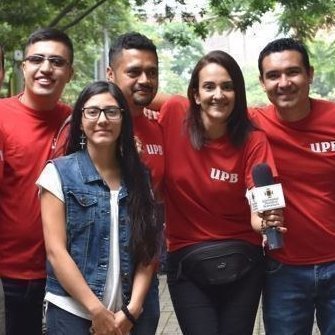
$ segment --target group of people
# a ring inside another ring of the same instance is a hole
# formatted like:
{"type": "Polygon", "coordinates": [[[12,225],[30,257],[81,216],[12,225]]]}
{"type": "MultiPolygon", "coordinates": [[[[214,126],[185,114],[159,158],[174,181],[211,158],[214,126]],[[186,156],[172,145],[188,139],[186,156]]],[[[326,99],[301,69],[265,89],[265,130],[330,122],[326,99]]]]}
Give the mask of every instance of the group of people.
{"type": "Polygon", "coordinates": [[[263,311],[266,333],[272,335],[311,334],[315,312],[321,334],[335,334],[335,249],[333,245],[335,230],[331,215],[335,204],[335,182],[331,174],[335,170],[334,103],[309,98],[309,89],[314,75],[305,46],[292,38],[278,39],[268,44],[259,55],[260,81],[271,103],[268,107],[248,108],[242,71],[236,61],[224,51],[212,51],[199,60],[192,73],[186,97],[179,96],[169,97],[156,95],[158,87],[158,59],[155,44],[140,33],[127,33],[118,37],[110,49],[106,80],[87,84],[72,108],[60,102],[64,86],[72,79],[74,54],[71,40],[65,33],[52,28],[45,28],[34,32],[28,40],[22,65],[25,82],[24,91],[15,97],[0,99],[0,271],[4,292],[5,324],[7,335],[42,334],[42,309],[45,300],[47,334],[77,334],[154,335],[158,324],[159,306],[157,273],[162,235],[167,243],[167,281],[175,312],[183,334],[192,335],[252,334],[261,292],[263,297],[263,311]],[[287,208],[251,214],[246,193],[255,186],[252,176],[253,167],[267,162],[277,182],[283,183],[287,208]],[[264,232],[269,226],[284,234],[284,248],[267,250],[264,232]],[[159,120],[151,120],[142,113],[147,106],[159,106],[159,120]],[[220,258],[220,272],[210,264],[220,258]]]}

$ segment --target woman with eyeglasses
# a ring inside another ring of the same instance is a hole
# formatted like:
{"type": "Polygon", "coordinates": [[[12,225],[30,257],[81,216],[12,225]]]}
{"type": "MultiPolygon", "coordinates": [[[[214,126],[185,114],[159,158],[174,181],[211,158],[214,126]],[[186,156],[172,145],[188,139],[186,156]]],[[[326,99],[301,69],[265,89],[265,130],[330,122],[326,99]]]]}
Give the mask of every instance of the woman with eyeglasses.
{"type": "Polygon", "coordinates": [[[40,189],[42,221],[48,262],[46,295],[47,307],[46,318],[48,334],[129,334],[136,325],[146,293],[149,287],[154,267],[153,262],[157,249],[158,232],[154,203],[148,182],[148,175],[139,158],[134,141],[131,118],[126,102],[120,90],[115,84],[103,82],[94,82],[86,87],[81,93],[74,107],[68,142],[67,156],[53,160],[47,164],[37,182],[40,189]]]}

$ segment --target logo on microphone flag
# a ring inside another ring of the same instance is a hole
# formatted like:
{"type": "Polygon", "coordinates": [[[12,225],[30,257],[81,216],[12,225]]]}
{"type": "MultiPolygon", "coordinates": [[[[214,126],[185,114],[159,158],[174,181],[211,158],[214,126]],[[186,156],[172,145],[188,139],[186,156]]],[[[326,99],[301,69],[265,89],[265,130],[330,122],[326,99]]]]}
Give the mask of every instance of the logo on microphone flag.
{"type": "Polygon", "coordinates": [[[281,184],[274,184],[272,185],[268,185],[261,187],[257,187],[249,190],[249,199],[251,207],[252,212],[260,212],[280,208],[285,208],[285,201],[281,184]]]}

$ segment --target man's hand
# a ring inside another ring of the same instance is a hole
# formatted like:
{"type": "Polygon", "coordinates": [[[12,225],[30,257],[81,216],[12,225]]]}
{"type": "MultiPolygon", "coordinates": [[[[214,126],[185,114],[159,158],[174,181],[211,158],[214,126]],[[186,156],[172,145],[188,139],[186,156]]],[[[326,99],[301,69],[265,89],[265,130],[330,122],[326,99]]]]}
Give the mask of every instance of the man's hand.
{"type": "Polygon", "coordinates": [[[160,113],[159,111],[153,110],[146,108],[143,109],[143,114],[150,120],[158,120],[160,113]]]}

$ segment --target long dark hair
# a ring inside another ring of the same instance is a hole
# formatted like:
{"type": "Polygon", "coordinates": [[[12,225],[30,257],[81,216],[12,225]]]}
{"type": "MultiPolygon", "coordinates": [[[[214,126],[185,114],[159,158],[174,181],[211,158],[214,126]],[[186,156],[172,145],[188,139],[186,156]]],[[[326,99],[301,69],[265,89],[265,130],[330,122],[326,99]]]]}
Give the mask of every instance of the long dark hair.
{"type": "Polygon", "coordinates": [[[228,136],[232,144],[237,147],[241,146],[247,138],[249,132],[253,127],[247,115],[247,105],[244,78],[241,70],[238,64],[230,55],[223,51],[217,50],[209,53],[200,59],[196,65],[192,73],[187,93],[190,104],[188,115],[186,122],[192,144],[194,148],[199,149],[206,143],[205,130],[201,117],[201,107],[196,103],[194,94],[199,91],[199,73],[207,64],[214,63],[226,69],[232,80],[235,93],[235,104],[233,110],[228,119],[227,124],[227,130],[228,136]]]}
{"type": "Polygon", "coordinates": [[[126,101],[121,91],[116,84],[103,81],[97,81],[86,86],[79,96],[74,106],[71,122],[67,151],[67,155],[81,150],[80,143],[81,129],[82,109],[87,101],[92,97],[98,94],[108,92],[115,98],[119,105],[124,111],[122,119],[120,138],[118,139],[117,158],[120,164],[122,176],[128,192],[128,202],[127,202],[130,221],[132,228],[132,239],[131,237],[132,250],[136,261],[144,264],[148,264],[156,254],[157,250],[159,229],[157,222],[157,214],[155,208],[156,207],[149,184],[149,173],[141,162],[135,145],[134,138],[131,115],[126,101]]]}

